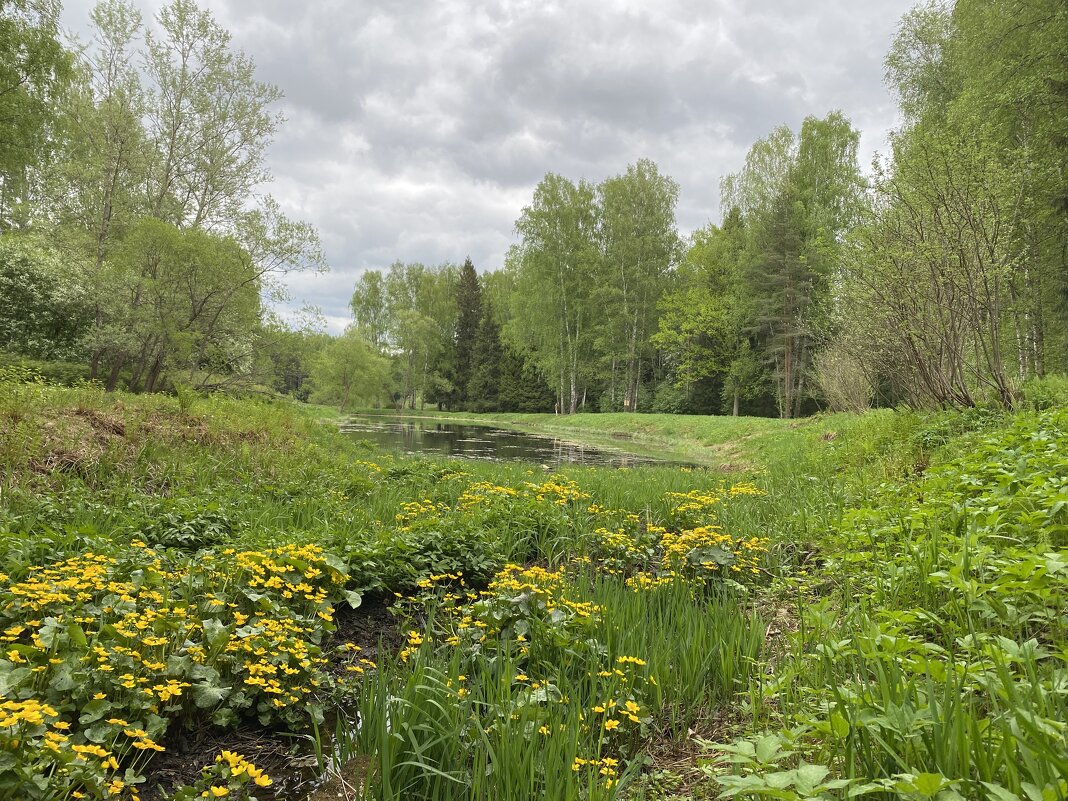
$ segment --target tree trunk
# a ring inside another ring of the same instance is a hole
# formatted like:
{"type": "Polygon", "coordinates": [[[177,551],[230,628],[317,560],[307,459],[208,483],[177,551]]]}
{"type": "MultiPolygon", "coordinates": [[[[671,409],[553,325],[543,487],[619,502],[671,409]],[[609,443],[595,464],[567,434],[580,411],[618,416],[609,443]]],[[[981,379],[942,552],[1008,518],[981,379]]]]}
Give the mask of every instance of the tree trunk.
{"type": "Polygon", "coordinates": [[[106,391],[110,392],[115,390],[117,386],[121,370],[125,360],[125,356],[119,355],[113,364],[107,380],[105,386],[106,391]]]}

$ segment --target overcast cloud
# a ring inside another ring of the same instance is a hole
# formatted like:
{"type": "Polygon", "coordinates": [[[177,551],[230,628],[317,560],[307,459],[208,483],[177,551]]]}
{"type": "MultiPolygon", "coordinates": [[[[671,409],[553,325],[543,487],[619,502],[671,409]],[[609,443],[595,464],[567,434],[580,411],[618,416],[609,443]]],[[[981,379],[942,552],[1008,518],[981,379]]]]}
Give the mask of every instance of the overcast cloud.
{"type": "MultiPolygon", "coordinates": [[[[393,0],[375,3],[338,0],[206,0],[219,22],[233,34],[233,44],[255,59],[261,79],[277,84],[286,94],[281,109],[287,119],[268,155],[275,181],[266,188],[292,216],[310,221],[320,231],[332,269],[327,275],[292,277],[290,310],[307,303],[321,307],[336,332],[348,322],[347,303],[360,272],[399,260],[436,264],[471,257],[479,271],[499,268],[512,241],[514,222],[545,172],[598,181],[645,157],[681,184],[678,223],[684,234],[719,218],[718,189],[721,176],[739,169],[752,142],[783,122],[796,130],[804,116],[841,109],[862,132],[861,156],[866,165],[896,122],[895,108],[882,83],[882,60],[901,16],[912,0],[700,0],[546,2],[542,0],[393,0]]],[[[63,21],[75,32],[85,31],[90,1],[67,0],[63,21]]],[[[139,0],[147,19],[162,4],[139,0]]]]}

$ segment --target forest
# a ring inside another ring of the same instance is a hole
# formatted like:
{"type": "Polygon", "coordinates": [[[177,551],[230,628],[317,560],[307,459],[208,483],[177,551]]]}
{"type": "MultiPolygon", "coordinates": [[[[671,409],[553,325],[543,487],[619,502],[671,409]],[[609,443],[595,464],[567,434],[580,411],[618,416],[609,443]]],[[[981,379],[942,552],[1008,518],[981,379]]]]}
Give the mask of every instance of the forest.
{"type": "Polygon", "coordinates": [[[0,23],[0,349],[5,363],[30,365],[67,384],[84,379],[138,392],[224,389],[281,394],[338,406],[481,411],[613,411],[798,417],[819,410],[861,410],[872,406],[965,407],[991,402],[1012,408],[1030,383],[1068,369],[1068,194],[1064,172],[1068,133],[1068,39],[1065,7],[1056,0],[919,5],[904,17],[885,60],[886,80],[899,105],[900,126],[890,134],[890,150],[868,166],[858,162],[859,132],[840,110],[806,118],[797,131],[781,125],[752,145],[741,168],[720,182],[722,220],[690,233],[678,230],[678,183],[643,158],[596,184],[582,177],[546,173],[514,223],[514,243],[501,265],[404,262],[364,271],[352,291],[350,326],[331,336],[315,308],[288,320],[277,313],[289,272],[327,270],[327,259],[313,224],[287,218],[269,194],[265,154],[280,126],[279,88],[258,80],[253,59],[233,47],[228,32],[191,0],[176,0],[159,11],[153,26],[123,0],[107,0],[92,10],[92,39],[75,47],[58,31],[58,2],[9,0],[0,23]]]}

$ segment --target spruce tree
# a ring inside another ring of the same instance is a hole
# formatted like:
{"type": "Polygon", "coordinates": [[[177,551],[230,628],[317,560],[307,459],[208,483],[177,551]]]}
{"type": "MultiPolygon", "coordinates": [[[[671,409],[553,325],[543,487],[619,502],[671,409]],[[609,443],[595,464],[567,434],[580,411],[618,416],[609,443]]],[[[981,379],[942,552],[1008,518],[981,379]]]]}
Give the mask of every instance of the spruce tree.
{"type": "Polygon", "coordinates": [[[499,374],[498,411],[540,413],[553,411],[556,400],[556,394],[533,364],[525,359],[521,352],[506,344],[503,348],[499,374]]]}
{"type": "Polygon", "coordinates": [[[500,335],[500,327],[496,320],[493,308],[488,299],[482,306],[482,318],[478,331],[472,356],[471,377],[466,389],[467,409],[478,412],[499,411],[499,397],[503,351],[500,335]]]}
{"type": "Polygon", "coordinates": [[[456,290],[457,320],[455,334],[455,359],[451,381],[455,388],[453,398],[458,408],[468,408],[467,388],[471,380],[474,354],[482,313],[481,290],[477,274],[471,260],[467,258],[461,270],[456,290]]]}

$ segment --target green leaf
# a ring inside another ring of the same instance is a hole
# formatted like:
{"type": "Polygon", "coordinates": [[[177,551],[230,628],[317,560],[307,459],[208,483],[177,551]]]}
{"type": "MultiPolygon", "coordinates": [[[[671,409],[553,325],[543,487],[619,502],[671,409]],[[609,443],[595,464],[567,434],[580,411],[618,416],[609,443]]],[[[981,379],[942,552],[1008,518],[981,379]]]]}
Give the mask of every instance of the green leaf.
{"type": "Polygon", "coordinates": [[[754,754],[757,761],[764,764],[768,764],[774,762],[780,751],[782,739],[777,735],[771,734],[761,737],[756,741],[754,754]]]}
{"type": "Polygon", "coordinates": [[[839,713],[835,711],[830,718],[830,723],[831,729],[836,736],[843,738],[849,734],[851,727],[847,719],[839,713]]]}
{"type": "Polygon", "coordinates": [[[345,600],[353,610],[357,608],[362,604],[362,595],[360,592],[352,590],[347,590],[343,592],[345,600]]]}
{"type": "Polygon", "coordinates": [[[73,643],[78,646],[83,647],[87,647],[87,638],[82,628],[76,622],[71,622],[68,626],[67,630],[68,636],[73,643]]]}
{"type": "Polygon", "coordinates": [[[813,789],[824,780],[830,772],[825,766],[812,764],[802,763],[796,770],[798,790],[803,790],[803,794],[810,794],[813,789]]]}
{"type": "Polygon", "coordinates": [[[767,786],[774,789],[783,789],[792,786],[796,780],[796,771],[791,770],[789,771],[782,771],[765,774],[762,777],[767,786]]]}
{"type": "Polygon", "coordinates": [[[1022,801],[1021,797],[1000,785],[987,782],[980,782],[988,792],[988,797],[994,801],[1022,801]]]}
{"type": "Polygon", "coordinates": [[[49,687],[57,692],[65,693],[75,688],[78,684],[72,674],[72,669],[69,664],[63,663],[56,668],[49,681],[49,687]]]}
{"type": "Polygon", "coordinates": [[[90,701],[82,707],[79,721],[83,726],[94,722],[102,718],[105,714],[111,710],[112,706],[111,702],[105,698],[90,701]]]}
{"type": "Polygon", "coordinates": [[[207,646],[213,650],[222,646],[230,637],[229,627],[216,618],[209,618],[203,622],[202,626],[207,646]]]}
{"type": "Polygon", "coordinates": [[[20,686],[25,679],[31,675],[30,669],[25,667],[14,667],[12,663],[6,660],[0,660],[0,696],[7,697],[11,697],[16,689],[20,686]]]}
{"type": "Polygon", "coordinates": [[[205,709],[213,707],[221,703],[229,694],[230,688],[226,687],[222,687],[212,684],[207,684],[197,683],[192,686],[191,691],[191,695],[197,708],[205,709]]]}
{"type": "Polygon", "coordinates": [[[917,792],[926,797],[933,797],[939,793],[948,783],[945,777],[938,773],[921,773],[911,782],[917,792]]]}

